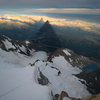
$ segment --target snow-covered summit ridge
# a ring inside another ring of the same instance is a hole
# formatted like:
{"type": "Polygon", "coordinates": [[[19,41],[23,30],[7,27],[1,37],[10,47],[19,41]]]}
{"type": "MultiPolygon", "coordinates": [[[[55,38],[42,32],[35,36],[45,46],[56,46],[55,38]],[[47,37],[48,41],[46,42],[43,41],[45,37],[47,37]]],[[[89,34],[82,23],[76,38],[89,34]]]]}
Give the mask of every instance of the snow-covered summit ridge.
{"type": "Polygon", "coordinates": [[[66,48],[60,48],[61,49],[57,49],[55,52],[51,53],[49,57],[48,56],[48,61],[52,62],[52,59],[59,56],[63,56],[72,66],[76,66],[82,68],[85,66],[87,66],[91,64],[96,63],[94,62],[86,57],[85,57],[81,55],[79,55],[74,52],[73,51],[66,48]]]}
{"type": "Polygon", "coordinates": [[[4,36],[1,36],[0,39],[0,100],[10,100],[52,100],[56,95],[60,95],[61,92],[64,91],[70,96],[72,97],[81,98],[92,94],[86,89],[88,88],[87,85],[82,83],[83,82],[85,83],[86,81],[77,77],[76,75],[79,75],[82,71],[80,67],[84,65],[88,63],[88,61],[87,59],[87,63],[86,63],[86,59],[83,56],[78,55],[72,51],[66,48],[58,49],[54,52],[50,54],[48,54],[44,51],[38,51],[34,49],[36,48],[30,48],[29,46],[30,42],[28,41],[23,42],[15,41],[4,36]],[[26,49],[31,51],[31,56],[29,55],[30,56],[25,55],[27,54],[26,49]],[[20,53],[19,50],[23,52],[25,53],[20,53]],[[85,59],[85,63],[84,64],[84,59],[85,59]],[[26,91],[28,90],[29,92],[26,91]]]}
{"type": "Polygon", "coordinates": [[[13,40],[3,35],[0,35],[0,48],[8,52],[12,51],[15,52],[16,52],[27,55],[31,55],[31,52],[35,51],[35,47],[33,46],[31,42],[27,41],[23,42],[25,41],[20,42],[22,41],[13,40]]]}

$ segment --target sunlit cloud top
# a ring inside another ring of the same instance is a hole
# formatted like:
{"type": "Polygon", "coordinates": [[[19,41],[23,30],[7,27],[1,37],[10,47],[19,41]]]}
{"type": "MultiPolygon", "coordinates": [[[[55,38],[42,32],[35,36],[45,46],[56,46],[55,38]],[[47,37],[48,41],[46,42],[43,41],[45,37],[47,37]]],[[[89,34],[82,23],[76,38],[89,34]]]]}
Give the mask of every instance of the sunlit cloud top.
{"type": "Polygon", "coordinates": [[[55,18],[44,16],[37,16],[33,15],[35,16],[31,15],[16,15],[18,16],[14,15],[2,15],[4,16],[0,16],[1,20],[1,22],[5,22],[3,21],[5,20],[2,21],[3,18],[6,18],[7,19],[6,22],[9,23],[9,21],[7,21],[8,19],[12,20],[11,19],[20,21],[20,22],[24,23],[25,22],[35,24],[35,21],[40,21],[40,20],[42,17],[45,23],[48,19],[50,21],[50,25],[51,24],[55,26],[61,27],[65,27],[68,28],[66,27],[75,28],[79,28],[85,31],[99,33],[100,34],[99,28],[100,30],[100,24],[98,23],[93,22],[89,22],[81,20],[72,20],[74,21],[66,19],[62,18],[64,19],[60,18],[55,18]]]}
{"type": "Polygon", "coordinates": [[[63,9],[59,8],[49,8],[47,9],[27,9],[20,12],[25,13],[58,13],[71,14],[100,14],[100,9],[95,9],[81,8],[61,8],[63,9]]]}

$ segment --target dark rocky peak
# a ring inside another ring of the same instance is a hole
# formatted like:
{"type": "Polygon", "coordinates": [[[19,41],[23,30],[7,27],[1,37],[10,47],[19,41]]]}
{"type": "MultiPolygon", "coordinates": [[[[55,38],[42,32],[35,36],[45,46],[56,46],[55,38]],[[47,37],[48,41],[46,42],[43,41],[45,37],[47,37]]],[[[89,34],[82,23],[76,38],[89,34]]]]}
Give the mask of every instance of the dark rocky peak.
{"type": "Polygon", "coordinates": [[[42,46],[47,48],[47,51],[53,51],[58,48],[61,47],[61,43],[58,36],[55,32],[52,26],[49,21],[46,21],[45,23],[40,29],[36,35],[36,37],[34,37],[33,42],[34,43],[38,43],[36,44],[42,45],[42,46]]]}
{"type": "Polygon", "coordinates": [[[47,20],[45,24],[49,24],[51,23],[47,20]]]}
{"type": "Polygon", "coordinates": [[[53,28],[48,20],[44,23],[44,25],[40,28],[39,32],[44,32],[42,34],[47,32],[48,35],[51,31],[51,35],[53,33],[54,34],[55,33],[53,28]]]}

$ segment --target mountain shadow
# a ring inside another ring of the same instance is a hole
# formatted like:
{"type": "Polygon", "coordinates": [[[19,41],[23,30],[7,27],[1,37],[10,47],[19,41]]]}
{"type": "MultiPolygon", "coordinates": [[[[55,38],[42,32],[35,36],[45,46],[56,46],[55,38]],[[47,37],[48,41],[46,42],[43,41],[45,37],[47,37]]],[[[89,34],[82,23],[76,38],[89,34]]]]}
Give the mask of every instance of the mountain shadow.
{"type": "Polygon", "coordinates": [[[56,49],[61,47],[61,43],[58,37],[55,33],[54,29],[53,28],[49,22],[50,21],[46,21],[45,23],[40,29],[37,33],[35,37],[34,37],[32,41],[35,43],[37,43],[37,44],[42,46],[45,47],[48,52],[51,51],[57,50],[56,49]]]}

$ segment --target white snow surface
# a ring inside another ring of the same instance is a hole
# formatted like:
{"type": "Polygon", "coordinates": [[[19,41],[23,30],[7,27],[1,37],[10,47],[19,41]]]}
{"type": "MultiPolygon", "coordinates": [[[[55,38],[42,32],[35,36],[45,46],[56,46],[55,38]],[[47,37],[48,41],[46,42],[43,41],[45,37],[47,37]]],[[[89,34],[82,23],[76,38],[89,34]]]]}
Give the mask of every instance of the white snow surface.
{"type": "Polygon", "coordinates": [[[35,76],[34,71],[35,73],[35,67],[31,67],[29,64],[29,63],[33,63],[35,60],[40,59],[45,60],[47,56],[46,57],[46,53],[43,52],[37,52],[33,55],[35,55],[35,57],[27,57],[23,55],[17,53],[9,52],[4,51],[0,49],[0,100],[51,100],[50,91],[49,87],[45,86],[42,86],[36,83],[34,78],[35,76]],[[37,53],[38,53],[40,54],[38,55],[37,53]],[[42,59],[41,57],[42,54],[42,59]]]}
{"type": "Polygon", "coordinates": [[[78,74],[82,71],[77,67],[74,67],[67,62],[64,57],[60,56],[58,57],[53,58],[53,63],[48,62],[48,64],[46,64],[43,62],[38,62],[35,66],[39,68],[40,68],[41,71],[43,75],[44,75],[48,78],[50,83],[48,84],[51,88],[52,91],[55,96],[55,94],[59,94],[63,91],[66,91],[70,97],[72,97],[81,98],[89,95],[91,94],[87,91],[86,86],[81,83],[78,78],[74,76],[74,74],[78,74]],[[58,69],[60,70],[61,74],[58,75],[59,70],[58,72],[57,68],[58,69]],[[53,67],[55,68],[52,68],[53,67]]]}
{"type": "Polygon", "coordinates": [[[67,55],[71,56],[71,55],[67,49],[64,49],[63,52],[67,55]]]}
{"type": "Polygon", "coordinates": [[[9,42],[6,38],[4,42],[3,40],[4,45],[5,45],[7,50],[11,48],[15,49],[15,47],[11,44],[13,43],[9,42]]]}
{"type": "Polygon", "coordinates": [[[84,97],[89,95],[91,94],[87,91],[86,86],[81,83],[78,78],[73,75],[74,74],[78,74],[82,71],[77,67],[74,67],[67,62],[64,57],[60,56],[56,57],[55,56],[52,60],[53,63],[46,61],[48,56],[47,57],[47,53],[42,51],[34,52],[32,56],[30,57],[24,55],[17,52],[7,52],[1,49],[0,50],[0,100],[52,100],[51,95],[51,89],[53,93],[53,95],[58,94],[60,94],[62,90],[63,91],[67,92],[69,96],[79,98],[84,97]],[[38,67],[42,73],[47,77],[50,83],[49,84],[44,86],[39,84],[37,78],[40,77],[38,67]],[[33,64],[36,60],[37,62],[31,68],[30,63],[33,64]],[[59,70],[61,73],[58,75],[59,70]]]}
{"type": "Polygon", "coordinates": [[[26,44],[30,44],[30,42],[29,41],[25,41],[26,44]]]}

